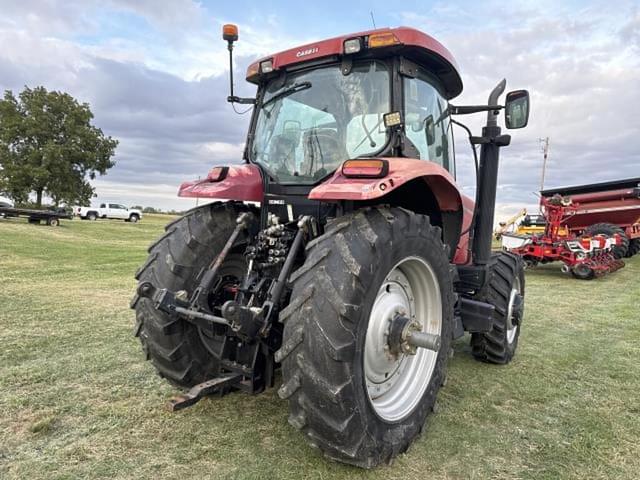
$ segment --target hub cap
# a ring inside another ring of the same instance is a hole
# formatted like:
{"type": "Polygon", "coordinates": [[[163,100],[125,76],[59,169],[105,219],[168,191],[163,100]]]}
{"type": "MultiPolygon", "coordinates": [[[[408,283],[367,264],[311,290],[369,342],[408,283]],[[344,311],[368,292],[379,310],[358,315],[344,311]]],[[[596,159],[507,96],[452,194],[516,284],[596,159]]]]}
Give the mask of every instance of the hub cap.
{"type": "Polygon", "coordinates": [[[408,257],[392,268],[380,287],[370,314],[365,343],[364,360],[364,371],[368,395],[373,408],[380,417],[388,421],[399,421],[411,414],[423,395],[432,377],[436,362],[438,352],[422,348],[418,348],[415,354],[391,353],[388,340],[391,323],[399,316],[406,317],[421,324],[423,332],[441,335],[442,325],[442,305],[438,280],[431,266],[420,257],[408,257]]]}

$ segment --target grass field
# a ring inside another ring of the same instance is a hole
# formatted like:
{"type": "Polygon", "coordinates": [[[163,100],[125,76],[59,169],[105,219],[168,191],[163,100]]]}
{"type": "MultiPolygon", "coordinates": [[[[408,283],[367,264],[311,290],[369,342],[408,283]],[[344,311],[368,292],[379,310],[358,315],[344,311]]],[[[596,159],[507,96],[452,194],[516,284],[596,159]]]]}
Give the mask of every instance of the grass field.
{"type": "Polygon", "coordinates": [[[349,478],[422,479],[426,478],[631,479],[640,477],[640,255],[627,262],[627,267],[603,279],[583,282],[562,275],[554,264],[527,273],[526,315],[518,355],[506,368],[479,364],[471,359],[467,337],[456,343],[446,386],[440,391],[438,412],[430,418],[425,435],[391,466],[364,471],[327,461],[287,424],[287,405],[271,390],[254,398],[240,393],[205,400],[183,412],[171,415],[162,406],[175,391],[157,376],[143,357],[137,340],[132,336],[133,312],[127,307],[135,285],[133,274],[146,257],[146,246],[160,233],[167,216],[147,216],[137,225],[113,221],[91,222],[63,221],[60,228],[30,225],[14,219],[0,221],[0,479],[77,478],[229,478],[250,479],[349,478]]]}

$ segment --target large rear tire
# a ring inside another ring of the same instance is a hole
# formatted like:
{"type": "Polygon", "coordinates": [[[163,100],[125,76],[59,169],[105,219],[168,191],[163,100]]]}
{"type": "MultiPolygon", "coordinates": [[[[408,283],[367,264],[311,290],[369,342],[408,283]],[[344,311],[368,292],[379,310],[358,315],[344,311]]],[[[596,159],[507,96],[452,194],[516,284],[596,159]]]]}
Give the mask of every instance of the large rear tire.
{"type": "Polygon", "coordinates": [[[495,308],[493,316],[492,330],[486,333],[473,333],[471,340],[472,354],[478,360],[489,363],[504,364],[511,362],[517,348],[523,316],[525,284],[524,263],[521,257],[508,252],[499,252],[492,256],[489,264],[487,285],[479,294],[477,299],[492,304],[495,308]]]}
{"type": "MultiPolygon", "coordinates": [[[[150,282],[157,288],[165,288],[173,291],[186,290],[190,295],[196,287],[200,272],[209,265],[222,249],[235,227],[237,216],[248,208],[238,203],[215,203],[196,208],[166,226],[164,235],[149,247],[149,257],[135,275],[139,282],[150,282]]],[[[150,300],[136,295],[131,303],[136,312],[135,334],[140,340],[144,352],[161,376],[177,387],[187,388],[210,379],[218,374],[223,337],[214,328],[206,330],[181,319],[174,319],[153,308],[150,300]]],[[[231,253],[223,264],[219,273],[223,279],[228,277],[241,279],[245,269],[244,256],[231,253]]],[[[245,240],[241,234],[238,245],[245,240]]]]}
{"type": "Polygon", "coordinates": [[[452,335],[454,295],[447,249],[442,241],[440,228],[430,224],[428,217],[397,208],[379,208],[359,211],[336,220],[327,227],[327,232],[307,246],[307,258],[303,266],[291,275],[293,290],[290,303],[279,316],[285,324],[282,348],[276,354],[276,360],[282,362],[283,382],[278,394],[289,401],[290,412],[289,423],[304,433],[311,445],[319,447],[326,456],[339,461],[367,468],[386,462],[405,451],[422,430],[426,417],[433,410],[437,393],[443,383],[452,335]],[[438,350],[418,349],[415,355],[400,353],[393,357],[386,348],[389,321],[402,310],[422,323],[423,331],[440,336],[441,342],[438,350]]]}
{"type": "Polygon", "coordinates": [[[613,224],[607,223],[599,223],[592,225],[585,229],[585,233],[589,235],[594,235],[601,234],[612,237],[616,234],[620,235],[622,244],[613,248],[613,254],[616,259],[620,259],[627,256],[629,245],[629,239],[626,235],[623,229],[613,224]]]}
{"type": "Polygon", "coordinates": [[[625,256],[627,257],[631,257],[639,253],[640,253],[640,238],[634,238],[629,241],[629,246],[627,252],[625,256]]]}

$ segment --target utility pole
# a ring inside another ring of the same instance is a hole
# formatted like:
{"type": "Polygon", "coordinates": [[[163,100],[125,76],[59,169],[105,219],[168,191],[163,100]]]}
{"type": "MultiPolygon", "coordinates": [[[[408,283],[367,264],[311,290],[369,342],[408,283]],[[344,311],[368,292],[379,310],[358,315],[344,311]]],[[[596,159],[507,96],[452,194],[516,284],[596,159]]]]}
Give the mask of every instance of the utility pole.
{"type": "Polygon", "coordinates": [[[541,143],[543,155],[543,163],[542,170],[541,183],[540,190],[544,190],[544,183],[545,179],[546,167],[548,157],[549,145],[549,136],[544,138],[539,138],[539,142],[541,143]]]}
{"type": "MultiPolygon", "coordinates": [[[[199,201],[199,196],[196,196],[196,201],[195,206],[198,207],[199,201]]],[[[201,177],[202,176],[198,176],[198,182],[200,181],[201,177]]]]}

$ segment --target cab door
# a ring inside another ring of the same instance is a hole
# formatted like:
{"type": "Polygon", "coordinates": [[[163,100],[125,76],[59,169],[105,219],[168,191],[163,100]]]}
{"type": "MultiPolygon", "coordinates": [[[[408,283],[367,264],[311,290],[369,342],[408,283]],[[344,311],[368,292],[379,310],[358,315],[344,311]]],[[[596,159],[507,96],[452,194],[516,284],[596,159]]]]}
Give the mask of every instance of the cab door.
{"type": "Polygon", "coordinates": [[[109,212],[108,216],[112,218],[123,219],[127,218],[127,213],[128,213],[125,207],[121,205],[117,204],[109,204],[109,212]]]}
{"type": "Polygon", "coordinates": [[[452,149],[452,135],[447,107],[447,102],[440,90],[438,82],[427,73],[419,69],[416,78],[404,78],[403,87],[403,98],[406,128],[406,137],[416,149],[420,159],[436,163],[446,169],[455,177],[455,162],[452,149]]]}

